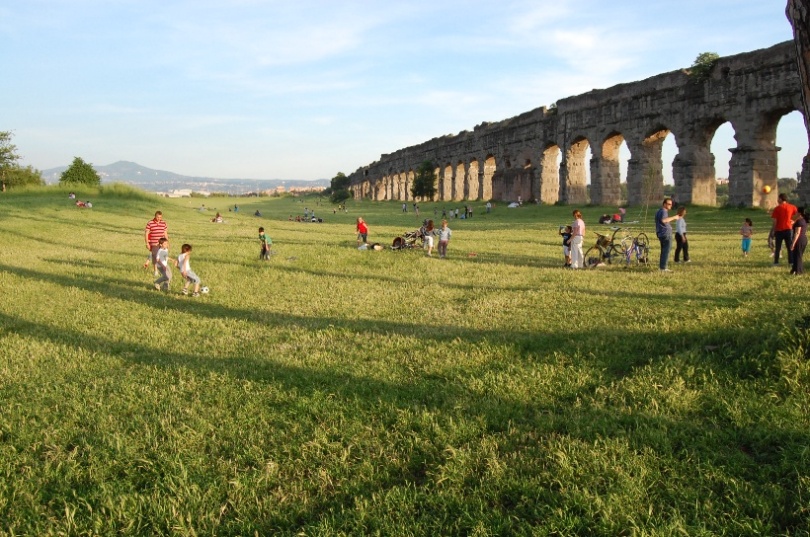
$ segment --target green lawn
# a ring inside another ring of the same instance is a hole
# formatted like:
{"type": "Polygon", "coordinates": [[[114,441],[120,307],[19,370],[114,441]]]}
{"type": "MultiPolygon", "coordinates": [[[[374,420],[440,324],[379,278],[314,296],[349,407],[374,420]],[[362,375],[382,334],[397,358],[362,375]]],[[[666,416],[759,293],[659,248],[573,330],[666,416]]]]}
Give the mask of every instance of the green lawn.
{"type": "MultiPolygon", "coordinates": [[[[353,221],[360,215],[370,224],[370,241],[386,245],[426,217],[463,204],[422,203],[419,218],[396,202],[349,202],[346,214],[315,198],[222,198],[164,199],[118,187],[76,193],[93,201],[93,209],[74,208],[64,189],[50,188],[0,194],[0,535],[59,535],[808,535],[810,528],[810,378],[807,300],[810,280],[772,267],[766,244],[769,216],[758,210],[691,208],[687,216],[693,262],[661,275],[656,266],[602,267],[587,271],[564,270],[558,226],[571,221],[571,207],[497,205],[489,216],[478,202],[472,220],[451,220],[450,259],[427,258],[422,251],[357,251],[353,221]],[[152,273],[144,269],[143,226],[159,208],[168,222],[173,258],[184,241],[193,244],[192,266],[212,292],[199,298],[181,296],[178,270],[169,295],[151,289],[152,273]],[[748,259],[741,257],[738,230],[746,216],[755,220],[754,250],[748,259]],[[262,225],[274,241],[272,261],[259,262],[258,226],[262,225]],[[289,222],[307,206],[326,221],[320,224],[289,222]],[[223,213],[226,224],[210,223],[215,209],[223,213]]],[[[652,238],[654,207],[627,211],[652,238]]],[[[583,207],[591,244],[599,215],[616,209],[583,207]]]]}

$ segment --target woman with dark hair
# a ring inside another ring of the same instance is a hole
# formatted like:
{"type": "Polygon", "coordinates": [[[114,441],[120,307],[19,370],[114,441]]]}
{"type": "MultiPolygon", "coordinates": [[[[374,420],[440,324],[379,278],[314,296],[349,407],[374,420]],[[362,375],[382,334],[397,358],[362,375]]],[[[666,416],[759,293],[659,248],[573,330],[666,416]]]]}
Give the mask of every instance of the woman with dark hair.
{"type": "Polygon", "coordinates": [[[793,238],[790,249],[792,253],[792,265],[791,274],[799,275],[804,273],[803,266],[803,254],[807,245],[807,234],[808,216],[804,207],[799,207],[797,213],[797,217],[794,221],[792,226],[793,238]]]}

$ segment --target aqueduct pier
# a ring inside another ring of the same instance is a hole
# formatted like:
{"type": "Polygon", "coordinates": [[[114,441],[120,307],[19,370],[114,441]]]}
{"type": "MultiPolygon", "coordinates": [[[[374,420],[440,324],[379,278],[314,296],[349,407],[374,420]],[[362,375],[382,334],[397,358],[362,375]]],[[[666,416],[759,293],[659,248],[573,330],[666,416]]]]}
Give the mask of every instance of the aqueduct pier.
{"type": "MultiPolygon", "coordinates": [[[[680,203],[714,205],[716,201],[715,159],[709,146],[718,127],[729,121],[734,129],[737,146],[732,148],[729,175],[729,205],[774,206],[777,194],[777,161],[776,130],[781,117],[794,111],[803,111],[794,42],[785,42],[766,49],[720,58],[702,78],[683,69],[560,100],[553,108],[542,107],[499,122],[479,124],[473,131],[444,136],[388,154],[349,175],[354,199],[410,201],[412,183],[420,165],[427,160],[436,165],[436,200],[530,200],[551,203],[618,205],[621,197],[619,150],[624,141],[631,155],[627,168],[628,205],[661,200],[663,189],[662,141],[672,132],[679,151],[671,165],[677,198],[680,203]],[[587,188],[586,164],[590,167],[590,193],[587,188]],[[585,163],[586,151],[590,146],[592,158],[585,163]],[[765,185],[772,187],[768,194],[763,193],[765,185]]],[[[800,192],[806,200],[810,191],[810,154],[804,157],[800,192]]]]}

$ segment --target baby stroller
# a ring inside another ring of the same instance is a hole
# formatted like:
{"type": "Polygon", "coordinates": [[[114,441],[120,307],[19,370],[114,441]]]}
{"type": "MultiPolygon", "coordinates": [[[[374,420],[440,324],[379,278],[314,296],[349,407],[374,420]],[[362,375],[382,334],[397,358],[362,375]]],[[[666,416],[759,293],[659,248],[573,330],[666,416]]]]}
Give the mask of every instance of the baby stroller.
{"type": "Polygon", "coordinates": [[[403,235],[395,238],[391,246],[392,250],[399,250],[417,248],[421,248],[421,243],[422,237],[418,230],[403,233],[403,235]]]}

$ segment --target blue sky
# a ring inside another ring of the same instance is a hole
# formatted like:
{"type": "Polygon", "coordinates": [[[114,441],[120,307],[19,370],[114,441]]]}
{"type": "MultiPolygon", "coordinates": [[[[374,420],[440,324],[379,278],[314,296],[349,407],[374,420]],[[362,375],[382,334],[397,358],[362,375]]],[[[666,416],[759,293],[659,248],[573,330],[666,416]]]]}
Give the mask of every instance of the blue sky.
{"type": "MultiPolygon", "coordinates": [[[[703,51],[729,55],[765,47],[793,38],[782,0],[691,0],[642,2],[626,0],[375,1],[257,0],[24,0],[0,4],[0,61],[4,81],[0,88],[0,130],[12,130],[23,164],[42,169],[69,164],[76,155],[97,166],[123,160],[187,175],[226,178],[330,179],[338,171],[349,173],[387,153],[446,134],[454,134],[485,121],[498,121],[573,95],[686,67],[703,51]]],[[[794,112],[779,126],[780,176],[794,176],[808,147],[801,116],[794,112]]],[[[724,151],[733,146],[730,128],[718,132],[714,143],[724,151]]],[[[727,176],[727,153],[717,156],[717,176],[727,176]]]]}

